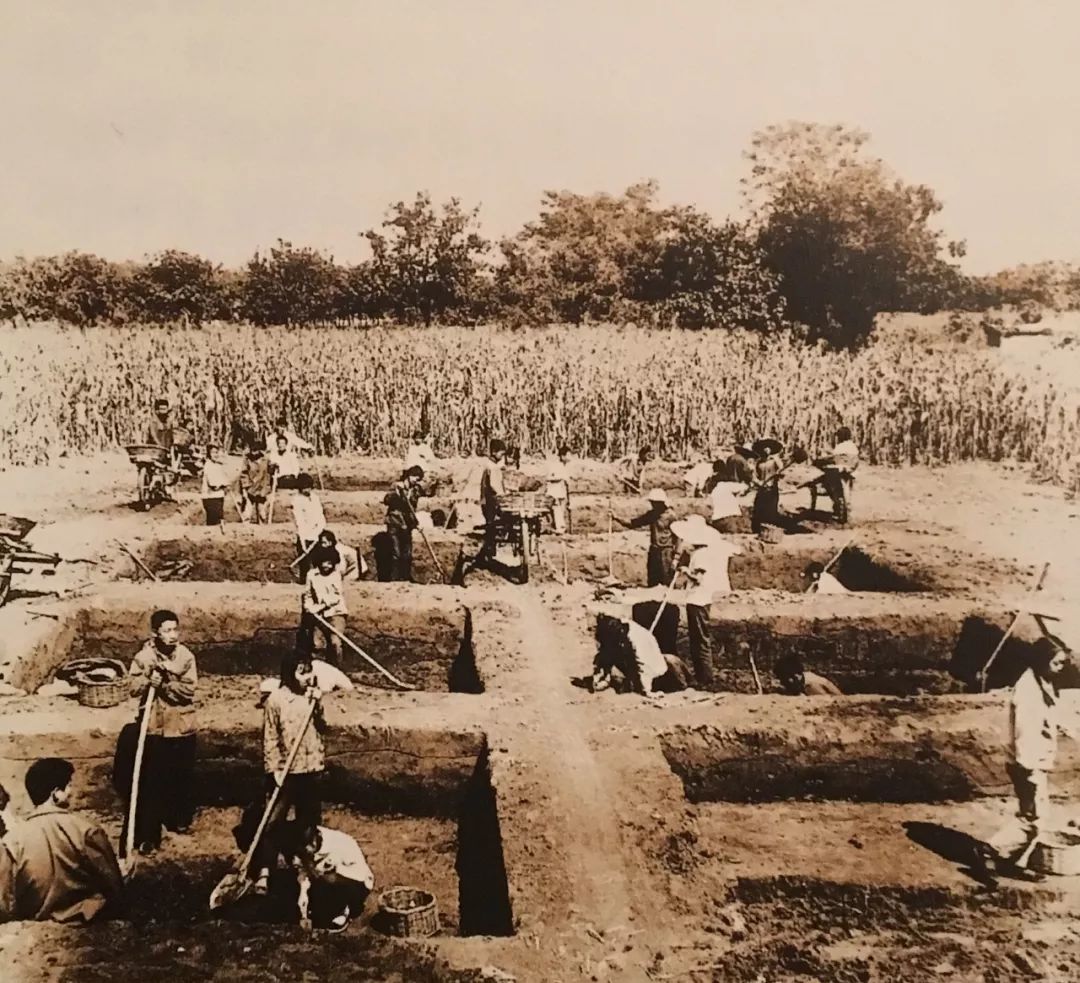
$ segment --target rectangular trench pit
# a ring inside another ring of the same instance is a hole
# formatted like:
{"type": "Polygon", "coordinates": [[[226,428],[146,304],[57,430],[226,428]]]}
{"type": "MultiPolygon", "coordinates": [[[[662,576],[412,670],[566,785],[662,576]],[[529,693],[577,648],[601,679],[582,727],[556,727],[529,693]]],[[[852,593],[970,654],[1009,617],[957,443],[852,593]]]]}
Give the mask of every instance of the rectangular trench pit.
{"type": "MultiPolygon", "coordinates": [[[[368,596],[351,601],[345,634],[392,675],[426,692],[483,693],[472,640],[472,619],[469,610],[455,603],[395,603],[393,599],[368,596]]],[[[219,603],[200,599],[197,605],[172,602],[180,618],[181,641],[195,653],[200,679],[200,700],[255,692],[260,677],[277,677],[283,655],[296,649],[299,604],[277,597],[268,600],[230,598],[219,603]]],[[[31,692],[52,678],[67,660],[89,657],[113,657],[127,666],[150,634],[149,615],[154,606],[111,603],[84,608],[58,629],[52,644],[41,645],[6,670],[12,683],[31,692]]],[[[361,685],[395,688],[359,655],[343,645],[342,669],[361,685]]],[[[322,653],[323,639],[318,629],[315,634],[316,657],[322,653]]]]}
{"type": "MultiPolygon", "coordinates": [[[[875,617],[795,615],[734,619],[713,616],[710,627],[714,681],[708,688],[716,692],[757,693],[753,670],[755,666],[766,692],[781,692],[776,672],[778,661],[794,656],[800,657],[806,670],[821,675],[836,684],[845,695],[934,696],[979,691],[978,672],[1003,635],[1010,613],[980,611],[968,613],[883,614],[875,617]]],[[[1028,637],[1012,637],[1007,640],[988,677],[988,689],[1011,685],[1027,662],[1033,641],[1028,637]]],[[[692,668],[684,611],[668,606],[655,630],[662,651],[678,654],[692,668]]],[[[633,616],[639,624],[650,626],[658,604],[651,602],[634,605],[633,616]]],[[[1067,679],[1063,684],[1076,687],[1080,679],[1067,679]]]]}

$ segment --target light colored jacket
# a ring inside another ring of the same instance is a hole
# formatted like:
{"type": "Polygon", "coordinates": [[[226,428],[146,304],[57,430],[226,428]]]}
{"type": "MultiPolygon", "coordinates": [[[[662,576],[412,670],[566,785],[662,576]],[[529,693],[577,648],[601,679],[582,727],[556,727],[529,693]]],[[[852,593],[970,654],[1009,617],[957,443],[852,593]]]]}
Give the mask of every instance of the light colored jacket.
{"type": "Polygon", "coordinates": [[[140,697],[140,714],[148,691],[150,668],[157,667],[166,674],[165,682],[157,688],[147,734],[166,737],[179,737],[195,733],[196,727],[195,699],[197,683],[197,670],[194,654],[184,645],[178,643],[171,656],[163,656],[152,639],[147,641],[134,658],[129,671],[132,694],[140,697]]]}

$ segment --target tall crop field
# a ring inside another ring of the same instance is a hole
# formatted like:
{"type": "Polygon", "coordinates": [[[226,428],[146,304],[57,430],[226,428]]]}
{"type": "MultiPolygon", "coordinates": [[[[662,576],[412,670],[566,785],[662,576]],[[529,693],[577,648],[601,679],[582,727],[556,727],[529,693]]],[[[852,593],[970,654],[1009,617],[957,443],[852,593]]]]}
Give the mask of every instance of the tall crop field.
{"type": "Polygon", "coordinates": [[[989,352],[929,350],[915,343],[887,340],[854,354],[821,351],[784,336],[769,339],[740,332],[685,332],[613,327],[528,329],[464,328],[281,329],[241,326],[68,328],[38,325],[0,331],[0,462],[38,463],[59,455],[95,451],[141,440],[153,398],[164,393],[182,406],[200,439],[230,442],[235,422],[264,423],[282,411],[323,453],[399,454],[416,426],[427,424],[439,454],[468,453],[500,435],[529,453],[546,452],[564,438],[579,455],[611,457],[648,442],[661,457],[680,459],[723,448],[733,440],[771,434],[818,452],[842,421],[852,427],[868,461],[890,464],[1012,459],[1034,463],[1045,476],[1066,480],[1080,451],[1080,413],[1073,394],[1013,373],[989,352]]]}

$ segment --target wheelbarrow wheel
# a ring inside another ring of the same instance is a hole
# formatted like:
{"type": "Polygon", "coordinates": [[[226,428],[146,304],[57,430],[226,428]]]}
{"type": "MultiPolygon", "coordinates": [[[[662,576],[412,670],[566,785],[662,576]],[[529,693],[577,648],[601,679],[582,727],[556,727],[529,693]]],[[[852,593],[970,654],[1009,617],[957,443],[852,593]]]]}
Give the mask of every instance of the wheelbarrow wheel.
{"type": "Polygon", "coordinates": [[[521,582],[524,584],[529,582],[530,553],[531,553],[531,531],[528,519],[522,518],[520,522],[521,556],[521,582]]]}
{"type": "Polygon", "coordinates": [[[149,467],[140,467],[138,470],[138,502],[139,506],[142,511],[148,511],[151,506],[151,485],[152,479],[149,467]]]}

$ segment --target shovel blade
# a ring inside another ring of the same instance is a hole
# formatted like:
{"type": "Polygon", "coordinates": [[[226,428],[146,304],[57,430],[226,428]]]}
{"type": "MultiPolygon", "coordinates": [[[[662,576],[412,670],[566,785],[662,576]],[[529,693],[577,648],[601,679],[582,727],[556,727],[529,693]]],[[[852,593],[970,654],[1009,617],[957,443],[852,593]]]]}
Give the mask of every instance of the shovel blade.
{"type": "Polygon", "coordinates": [[[252,882],[239,872],[231,872],[223,877],[214,889],[210,896],[209,905],[211,911],[215,911],[222,907],[235,903],[244,897],[250,888],[252,882]]]}

